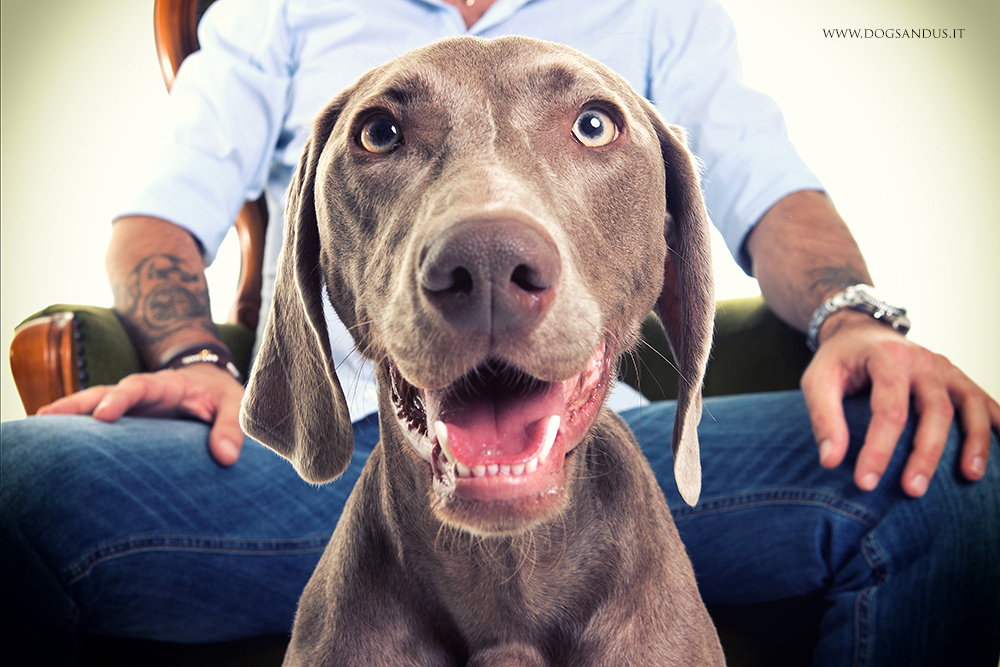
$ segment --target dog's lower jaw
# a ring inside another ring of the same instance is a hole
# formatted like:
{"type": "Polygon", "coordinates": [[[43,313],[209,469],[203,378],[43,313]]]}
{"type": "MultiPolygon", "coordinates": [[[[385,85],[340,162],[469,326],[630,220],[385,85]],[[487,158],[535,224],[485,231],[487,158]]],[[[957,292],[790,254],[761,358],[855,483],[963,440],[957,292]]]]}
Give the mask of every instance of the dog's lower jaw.
{"type": "Polygon", "coordinates": [[[578,446],[567,452],[562,433],[555,433],[551,449],[545,459],[535,471],[518,475],[499,471],[495,474],[478,477],[458,477],[455,469],[457,464],[447,462],[439,447],[435,447],[436,456],[430,470],[433,480],[431,506],[438,519],[449,526],[480,535],[509,535],[525,531],[558,515],[565,509],[571,491],[572,465],[578,446]]]}
{"type": "Polygon", "coordinates": [[[566,462],[546,478],[544,489],[536,494],[516,496],[506,500],[471,500],[457,494],[447,478],[434,477],[431,507],[439,521],[448,526],[473,534],[483,536],[503,536],[525,532],[560,515],[568,505],[570,492],[567,486],[566,462]]]}

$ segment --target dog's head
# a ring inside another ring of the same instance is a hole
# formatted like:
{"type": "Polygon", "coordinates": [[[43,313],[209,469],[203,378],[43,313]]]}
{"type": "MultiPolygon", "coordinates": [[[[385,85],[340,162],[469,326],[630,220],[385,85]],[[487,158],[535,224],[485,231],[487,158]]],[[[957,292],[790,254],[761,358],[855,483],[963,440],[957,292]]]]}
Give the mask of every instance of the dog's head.
{"type": "Polygon", "coordinates": [[[451,523],[484,530],[542,519],[564,503],[567,459],[590,431],[612,382],[618,356],[635,346],[641,321],[652,308],[664,324],[682,375],[673,441],[676,480],[683,497],[693,504],[701,491],[697,434],[702,379],[710,345],[714,310],[707,224],[693,161],[676,129],[667,126],[650,105],[608,68],[566,47],[522,38],[487,40],[460,37],[414,51],[366,74],[320,114],[289,191],[284,242],[273,306],[244,402],[243,423],[246,431],[291,460],[304,479],[322,483],[342,473],[353,450],[352,426],[328,347],[322,300],[328,297],[361,351],[379,365],[381,425],[400,432],[413,461],[426,474],[438,515],[451,523]]]}

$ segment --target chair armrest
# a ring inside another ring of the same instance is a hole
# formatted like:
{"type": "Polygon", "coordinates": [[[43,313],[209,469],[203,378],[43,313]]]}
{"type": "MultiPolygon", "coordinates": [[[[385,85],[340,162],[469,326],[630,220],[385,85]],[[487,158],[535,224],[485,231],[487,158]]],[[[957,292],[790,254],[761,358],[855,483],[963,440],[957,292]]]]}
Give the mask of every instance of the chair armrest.
{"type": "MultiPolygon", "coordinates": [[[[705,379],[704,396],[710,396],[798,389],[800,378],[812,356],[806,345],[804,335],[788,326],[769,310],[760,296],[719,301],[717,305],[714,344],[705,379]]],[[[639,390],[650,400],[675,399],[679,377],[665,334],[652,314],[644,323],[642,331],[644,341],[633,355],[624,359],[620,373],[622,379],[639,390]]]]}
{"type": "MultiPolygon", "coordinates": [[[[59,304],[49,307],[31,316],[17,327],[10,349],[10,359],[12,374],[26,414],[33,415],[41,407],[57,399],[89,386],[115,384],[126,376],[144,369],[123,325],[112,308],[59,304]]],[[[222,339],[232,353],[236,364],[243,374],[247,375],[255,333],[239,324],[222,324],[217,326],[222,339]]]]}

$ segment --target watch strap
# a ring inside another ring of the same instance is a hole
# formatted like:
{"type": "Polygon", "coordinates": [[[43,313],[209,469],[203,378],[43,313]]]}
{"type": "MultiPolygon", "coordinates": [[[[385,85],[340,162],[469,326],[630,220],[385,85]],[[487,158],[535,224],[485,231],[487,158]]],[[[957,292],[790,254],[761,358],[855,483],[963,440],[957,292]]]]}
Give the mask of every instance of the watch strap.
{"type": "Polygon", "coordinates": [[[826,320],[835,313],[845,309],[849,309],[866,313],[876,320],[889,326],[904,336],[909,331],[911,323],[906,314],[906,309],[891,305],[875,296],[873,287],[863,284],[859,284],[850,287],[832,296],[814,312],[807,335],[807,344],[814,353],[819,347],[819,333],[826,320]]]}

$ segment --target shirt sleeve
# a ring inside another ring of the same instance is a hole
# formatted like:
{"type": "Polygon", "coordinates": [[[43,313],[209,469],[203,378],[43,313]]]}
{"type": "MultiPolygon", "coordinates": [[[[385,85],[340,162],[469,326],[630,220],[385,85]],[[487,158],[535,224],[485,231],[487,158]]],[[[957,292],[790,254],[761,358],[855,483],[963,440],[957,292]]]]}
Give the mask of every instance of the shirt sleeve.
{"type": "Polygon", "coordinates": [[[739,265],[749,274],[751,270],[750,259],[744,248],[744,240],[758,220],[780,199],[793,192],[806,189],[824,189],[819,180],[805,164],[789,140],[783,115],[771,98],[744,84],[734,25],[722,7],[714,0],[679,0],[661,5],[670,8],[656,13],[653,26],[649,97],[669,121],[680,125],[686,130],[691,147],[704,166],[703,189],[710,216],[739,265]]]}
{"type": "Polygon", "coordinates": [[[142,152],[130,166],[132,186],[123,187],[121,199],[116,204],[117,217],[138,214],[160,217],[189,230],[201,242],[207,262],[213,259],[244,201],[258,197],[263,190],[285,115],[293,65],[293,45],[285,25],[282,2],[266,0],[220,0],[212,5],[198,26],[201,49],[184,60],[170,93],[163,131],[150,149],[142,152]]]}

